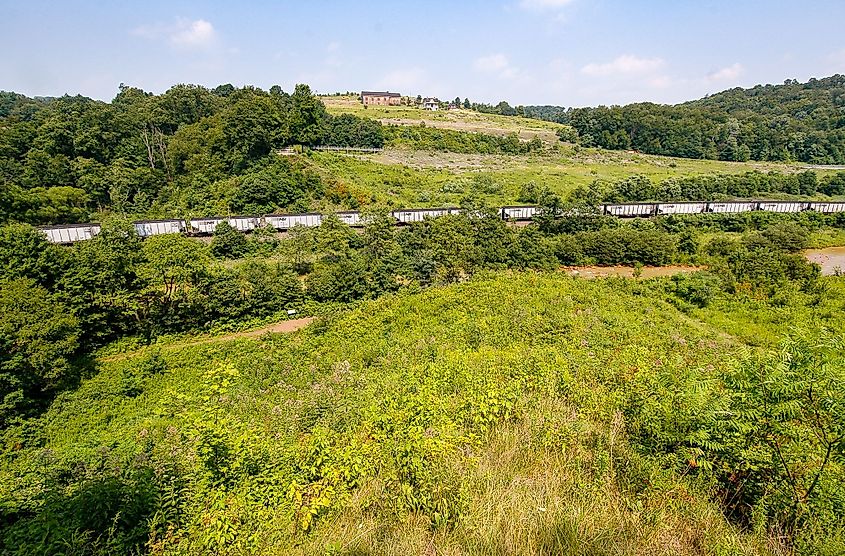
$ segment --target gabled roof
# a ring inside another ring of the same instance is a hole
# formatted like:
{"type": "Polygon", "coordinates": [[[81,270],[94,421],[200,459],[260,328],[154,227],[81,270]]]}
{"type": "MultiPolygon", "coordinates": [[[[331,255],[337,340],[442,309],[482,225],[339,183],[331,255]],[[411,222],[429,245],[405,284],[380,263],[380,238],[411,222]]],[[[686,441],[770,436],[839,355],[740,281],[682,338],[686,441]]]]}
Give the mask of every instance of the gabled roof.
{"type": "Polygon", "coordinates": [[[401,93],[388,92],[366,91],[362,91],[361,96],[374,96],[385,97],[383,96],[390,97],[401,97],[401,93]]]}

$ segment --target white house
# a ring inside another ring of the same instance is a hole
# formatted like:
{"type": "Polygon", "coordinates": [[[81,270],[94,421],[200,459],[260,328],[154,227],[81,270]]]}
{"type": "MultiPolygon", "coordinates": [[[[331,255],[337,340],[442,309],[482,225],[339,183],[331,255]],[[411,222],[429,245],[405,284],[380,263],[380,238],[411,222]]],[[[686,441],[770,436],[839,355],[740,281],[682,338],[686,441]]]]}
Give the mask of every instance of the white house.
{"type": "Polygon", "coordinates": [[[439,110],[439,100],[435,98],[424,98],[422,106],[424,110],[436,111],[439,110]]]}

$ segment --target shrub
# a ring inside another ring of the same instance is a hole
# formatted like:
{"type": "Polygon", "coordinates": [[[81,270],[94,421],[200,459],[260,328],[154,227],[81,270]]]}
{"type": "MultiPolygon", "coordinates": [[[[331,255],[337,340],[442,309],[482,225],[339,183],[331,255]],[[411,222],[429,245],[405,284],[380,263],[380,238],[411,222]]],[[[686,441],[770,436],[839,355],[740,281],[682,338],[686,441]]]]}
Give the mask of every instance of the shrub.
{"type": "Polygon", "coordinates": [[[60,301],[46,290],[27,279],[18,279],[10,281],[0,281],[0,425],[5,427],[11,419],[36,409],[61,387],[77,378],[77,371],[72,362],[78,348],[79,326],[78,321],[60,301]]]}
{"type": "Polygon", "coordinates": [[[209,248],[214,257],[234,259],[243,257],[247,253],[249,245],[247,239],[243,233],[235,229],[227,222],[220,222],[215,229],[213,238],[209,248]]]}

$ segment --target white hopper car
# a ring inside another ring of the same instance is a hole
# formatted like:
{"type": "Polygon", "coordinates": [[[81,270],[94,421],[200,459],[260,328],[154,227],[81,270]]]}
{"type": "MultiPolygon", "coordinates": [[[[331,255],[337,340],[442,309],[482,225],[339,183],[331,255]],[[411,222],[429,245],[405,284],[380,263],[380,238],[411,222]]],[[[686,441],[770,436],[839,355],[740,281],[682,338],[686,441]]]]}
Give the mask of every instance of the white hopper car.
{"type": "MultiPolygon", "coordinates": [[[[827,214],[845,212],[845,202],[838,201],[830,202],[771,201],[668,202],[664,203],[620,203],[599,205],[598,210],[602,214],[620,217],[643,217],[711,213],[741,213],[753,211],[763,211],[781,213],[798,213],[806,210],[827,214]]],[[[318,213],[298,214],[272,214],[263,216],[222,216],[190,219],[187,223],[179,219],[138,221],[133,224],[140,237],[171,233],[211,235],[220,223],[226,221],[234,228],[242,232],[249,232],[261,226],[269,226],[280,231],[287,231],[297,226],[316,227],[321,225],[324,216],[318,213]]],[[[100,232],[100,224],[67,224],[40,228],[50,241],[63,244],[90,239],[100,232]]],[[[391,214],[398,224],[409,224],[449,214],[459,214],[461,209],[456,208],[396,209],[391,214]]],[[[531,220],[540,214],[540,208],[535,206],[507,206],[501,208],[498,213],[503,220],[531,220]]],[[[341,221],[353,227],[360,227],[366,225],[366,219],[357,211],[344,211],[336,214],[341,221]]]]}

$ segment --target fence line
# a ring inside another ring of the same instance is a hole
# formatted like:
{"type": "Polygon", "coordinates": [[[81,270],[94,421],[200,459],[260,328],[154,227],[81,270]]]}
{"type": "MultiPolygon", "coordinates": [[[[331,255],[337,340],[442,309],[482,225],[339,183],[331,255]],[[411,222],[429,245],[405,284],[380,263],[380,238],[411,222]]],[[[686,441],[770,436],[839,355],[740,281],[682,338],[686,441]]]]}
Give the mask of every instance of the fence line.
{"type": "MultiPolygon", "coordinates": [[[[358,153],[378,153],[384,150],[381,148],[353,147],[331,146],[314,146],[313,150],[324,151],[358,153]]],[[[277,150],[277,155],[290,155],[297,154],[302,152],[302,148],[298,146],[289,146],[277,150]]]]}
{"type": "Polygon", "coordinates": [[[375,153],[382,152],[383,148],[351,147],[325,146],[317,146],[313,149],[323,151],[331,151],[354,152],[375,153]]]}

